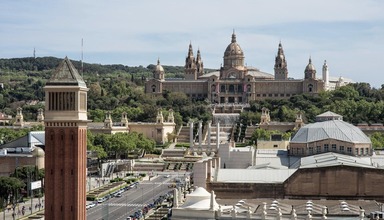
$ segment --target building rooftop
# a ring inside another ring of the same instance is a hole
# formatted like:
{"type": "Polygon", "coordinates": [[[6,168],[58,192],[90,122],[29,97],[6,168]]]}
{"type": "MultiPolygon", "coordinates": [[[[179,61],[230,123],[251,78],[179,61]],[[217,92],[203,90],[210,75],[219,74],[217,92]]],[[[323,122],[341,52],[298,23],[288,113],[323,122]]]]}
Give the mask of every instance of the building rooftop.
{"type": "Polygon", "coordinates": [[[313,168],[326,167],[342,165],[349,166],[367,168],[378,168],[374,166],[373,167],[372,162],[370,157],[357,157],[340,154],[335,153],[331,152],[327,152],[329,153],[318,154],[301,158],[300,164],[301,162],[300,168],[313,168]]]}
{"type": "Polygon", "coordinates": [[[324,121],[306,125],[299,129],[295,136],[292,138],[291,143],[307,143],[329,139],[333,139],[353,143],[371,143],[370,139],[357,127],[353,125],[343,121],[339,120],[331,120],[329,121],[324,121]]]}

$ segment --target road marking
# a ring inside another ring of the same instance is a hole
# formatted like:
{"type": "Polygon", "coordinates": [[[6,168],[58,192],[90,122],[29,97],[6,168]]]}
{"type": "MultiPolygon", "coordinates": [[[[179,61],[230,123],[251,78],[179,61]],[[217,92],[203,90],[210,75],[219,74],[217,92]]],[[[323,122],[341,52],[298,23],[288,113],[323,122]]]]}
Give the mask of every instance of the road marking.
{"type": "Polygon", "coordinates": [[[103,204],[99,204],[97,205],[105,206],[109,206],[124,207],[143,207],[143,204],[135,203],[127,203],[129,204],[123,203],[107,203],[103,204]]]}

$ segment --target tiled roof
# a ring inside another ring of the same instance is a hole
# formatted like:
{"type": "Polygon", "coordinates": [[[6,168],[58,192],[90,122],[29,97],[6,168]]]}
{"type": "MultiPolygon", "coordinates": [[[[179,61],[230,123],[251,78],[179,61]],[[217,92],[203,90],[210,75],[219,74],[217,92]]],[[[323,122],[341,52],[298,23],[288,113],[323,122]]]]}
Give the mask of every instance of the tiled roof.
{"type": "Polygon", "coordinates": [[[325,112],[321,114],[316,116],[317,117],[342,117],[342,116],[333,112],[329,111],[325,112]]]}
{"type": "Polygon", "coordinates": [[[372,165],[372,162],[370,157],[357,157],[329,152],[328,153],[320,154],[304,157],[301,160],[301,162],[300,169],[305,168],[312,168],[327,167],[343,165],[348,166],[357,167],[372,168],[376,168],[376,167],[372,165]]]}
{"type": "Polygon", "coordinates": [[[86,87],[86,85],[84,81],[76,69],[67,57],[65,57],[65,58],[62,62],[57,68],[51,77],[47,82],[46,85],[65,85],[63,86],[73,85],[77,86],[86,87]]]}
{"type": "Polygon", "coordinates": [[[311,124],[306,125],[299,129],[299,130],[296,134],[291,141],[291,143],[308,143],[328,139],[333,139],[353,143],[371,143],[370,139],[357,127],[353,125],[343,121],[339,120],[331,120],[329,121],[319,122],[311,124]]]}

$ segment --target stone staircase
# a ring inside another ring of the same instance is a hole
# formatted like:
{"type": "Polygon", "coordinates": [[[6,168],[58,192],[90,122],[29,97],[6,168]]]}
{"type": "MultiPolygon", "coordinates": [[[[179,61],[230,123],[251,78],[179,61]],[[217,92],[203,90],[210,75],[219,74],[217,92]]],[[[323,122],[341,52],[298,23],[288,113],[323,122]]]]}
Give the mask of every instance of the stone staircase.
{"type": "Polygon", "coordinates": [[[163,158],[172,157],[184,157],[186,150],[187,149],[164,149],[163,148],[162,153],[161,157],[163,158]]]}
{"type": "Polygon", "coordinates": [[[190,128],[187,126],[182,126],[178,134],[177,141],[177,142],[182,143],[189,143],[190,134],[189,131],[190,133],[190,128]]]}
{"type": "Polygon", "coordinates": [[[133,168],[134,171],[163,171],[165,169],[164,164],[165,163],[141,163],[137,162],[133,168]]]}
{"type": "Polygon", "coordinates": [[[247,140],[251,139],[252,135],[254,132],[258,127],[256,126],[247,126],[245,133],[245,140],[247,140]]]}

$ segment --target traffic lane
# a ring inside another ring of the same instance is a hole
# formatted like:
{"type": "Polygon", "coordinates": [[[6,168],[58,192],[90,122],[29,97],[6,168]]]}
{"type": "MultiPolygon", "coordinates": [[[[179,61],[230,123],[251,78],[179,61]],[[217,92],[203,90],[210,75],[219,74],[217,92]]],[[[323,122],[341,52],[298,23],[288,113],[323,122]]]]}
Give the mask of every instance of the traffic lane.
{"type": "Polygon", "coordinates": [[[87,211],[87,219],[123,219],[128,216],[132,214],[143,207],[143,204],[147,204],[151,203],[155,199],[162,195],[166,194],[169,190],[168,185],[175,179],[171,178],[165,178],[161,176],[155,178],[150,181],[144,181],[138,184],[137,188],[133,188],[123,193],[121,197],[110,198],[109,200],[96,206],[92,208],[87,211]]]}
{"type": "Polygon", "coordinates": [[[99,203],[96,207],[90,209],[87,213],[87,219],[118,219],[126,216],[126,213],[133,209],[135,209],[138,207],[132,207],[133,205],[142,204],[142,192],[134,188],[124,192],[120,198],[113,197],[103,203],[99,203]]]}

